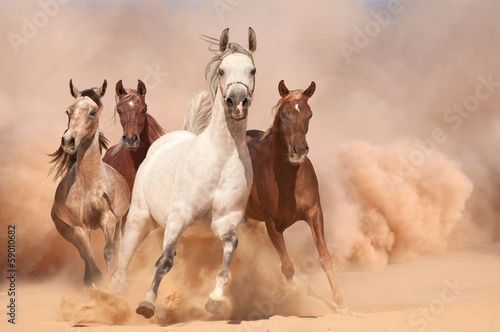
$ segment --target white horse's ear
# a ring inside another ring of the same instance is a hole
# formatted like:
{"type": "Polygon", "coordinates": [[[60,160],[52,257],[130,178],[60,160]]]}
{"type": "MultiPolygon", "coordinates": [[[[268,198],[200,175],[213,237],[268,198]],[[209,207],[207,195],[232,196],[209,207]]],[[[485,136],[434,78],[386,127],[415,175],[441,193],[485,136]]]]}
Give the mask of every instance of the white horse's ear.
{"type": "Polygon", "coordinates": [[[126,93],[126,91],[123,85],[122,80],[120,80],[116,83],[115,92],[116,90],[116,95],[119,97],[126,93]]]}
{"type": "Polygon", "coordinates": [[[224,53],[226,50],[229,43],[229,28],[226,28],[222,33],[219,40],[219,46],[221,53],[224,53]]]}
{"type": "Polygon", "coordinates": [[[312,81],[309,87],[304,91],[304,95],[309,99],[314,94],[316,87],[316,85],[314,81],[312,81]]]}
{"type": "Polygon", "coordinates": [[[256,35],[254,30],[250,27],[249,28],[249,52],[251,53],[255,52],[256,48],[256,35]]]}
{"type": "Polygon", "coordinates": [[[99,97],[102,98],[105,94],[107,86],[107,81],[105,78],[103,84],[100,89],[95,90],[99,97]]]}
{"type": "Polygon", "coordinates": [[[71,95],[75,98],[77,98],[81,96],[81,92],[73,85],[72,80],[71,78],[70,80],[70,89],[71,95]]]}
{"type": "Polygon", "coordinates": [[[279,82],[278,89],[279,93],[282,98],[289,94],[289,91],[284,82],[284,80],[282,80],[279,82]]]}
{"type": "Polygon", "coordinates": [[[137,90],[138,92],[143,98],[145,96],[147,89],[146,91],[146,87],[144,83],[139,79],[138,80],[137,90]]]}

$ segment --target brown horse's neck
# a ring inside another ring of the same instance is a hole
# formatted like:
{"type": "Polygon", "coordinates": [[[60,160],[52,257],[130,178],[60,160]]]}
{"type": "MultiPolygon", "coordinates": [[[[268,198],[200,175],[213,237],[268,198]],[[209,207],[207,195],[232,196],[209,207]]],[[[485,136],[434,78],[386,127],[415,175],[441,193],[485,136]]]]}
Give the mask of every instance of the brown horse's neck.
{"type": "Polygon", "coordinates": [[[81,142],[79,147],[77,151],[77,159],[76,163],[77,177],[79,177],[86,182],[91,182],[96,179],[99,169],[99,165],[101,161],[100,145],[99,140],[99,130],[97,129],[95,133],[92,137],[81,142]]]}

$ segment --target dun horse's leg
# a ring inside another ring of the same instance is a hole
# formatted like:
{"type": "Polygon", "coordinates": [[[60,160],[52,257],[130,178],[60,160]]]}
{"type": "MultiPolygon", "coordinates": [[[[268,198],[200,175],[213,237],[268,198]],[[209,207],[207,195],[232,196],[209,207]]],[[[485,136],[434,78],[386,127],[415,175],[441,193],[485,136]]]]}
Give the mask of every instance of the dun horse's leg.
{"type": "Polygon", "coordinates": [[[56,228],[63,238],[72,244],[76,247],[81,257],[85,264],[84,284],[88,287],[92,286],[91,268],[86,256],[76,237],[74,229],[70,226],[60,219],[58,217],[55,213],[54,208],[53,208],[51,213],[53,221],[56,227],[56,228]]]}
{"type": "MultiPolygon", "coordinates": [[[[109,288],[113,293],[120,293],[126,278],[126,270],[134,254],[138,247],[152,230],[158,226],[151,218],[148,211],[140,210],[136,207],[132,206],[125,223],[125,227],[118,257],[117,266],[111,277],[109,288]]],[[[115,233],[119,233],[117,225],[115,233]]]]}
{"type": "Polygon", "coordinates": [[[102,275],[100,271],[95,262],[94,256],[90,241],[90,229],[86,229],[82,227],[74,227],[75,236],[82,250],[83,255],[88,263],[90,272],[90,284],[85,285],[90,286],[93,284],[97,285],[101,284],[102,280],[102,275]]]}
{"type": "Polygon", "coordinates": [[[100,226],[103,231],[105,239],[104,256],[106,263],[107,271],[109,277],[116,267],[116,261],[119,243],[120,237],[120,222],[116,222],[116,218],[114,212],[108,211],[103,218],[101,222],[100,226]]]}
{"type": "Polygon", "coordinates": [[[163,248],[162,254],[155,264],[155,272],[153,280],[148,290],[145,295],[144,299],[138,306],[135,313],[142,315],[148,319],[154,315],[155,311],[154,303],[157,297],[157,294],[160,283],[164,276],[169,272],[173,265],[173,259],[180,239],[190,220],[190,217],[182,213],[172,211],[167,221],[164,235],[163,248]]]}
{"type": "Polygon", "coordinates": [[[280,258],[281,264],[281,269],[283,274],[289,282],[291,281],[295,272],[293,264],[290,259],[287,252],[282,232],[277,232],[275,225],[275,221],[271,219],[265,221],[267,231],[272,243],[278,252],[280,258]]]}
{"type": "Polygon", "coordinates": [[[229,281],[229,270],[233,254],[238,244],[238,239],[236,233],[237,226],[242,219],[243,221],[243,216],[239,213],[235,212],[220,218],[214,217],[212,224],[212,229],[217,236],[222,240],[223,248],[223,260],[221,269],[216,279],[216,286],[209,296],[205,308],[209,313],[216,314],[221,312],[222,306],[225,301],[224,290],[229,281]]]}
{"type": "Polygon", "coordinates": [[[339,290],[333,271],[333,266],[330,255],[327,248],[324,233],[323,213],[321,207],[311,209],[308,215],[308,219],[307,221],[311,228],[314,241],[318,250],[320,263],[328,278],[334,300],[340,309],[348,310],[348,309],[344,302],[339,290]]]}

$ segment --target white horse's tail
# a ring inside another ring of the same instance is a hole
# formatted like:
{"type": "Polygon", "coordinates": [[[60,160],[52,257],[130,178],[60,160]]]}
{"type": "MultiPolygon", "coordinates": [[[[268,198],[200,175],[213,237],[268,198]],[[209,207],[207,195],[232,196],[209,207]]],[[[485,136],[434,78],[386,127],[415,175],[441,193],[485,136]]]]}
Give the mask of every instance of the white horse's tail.
{"type": "Polygon", "coordinates": [[[184,118],[184,121],[182,129],[186,130],[198,135],[204,131],[207,127],[209,123],[211,118],[212,104],[211,98],[209,92],[205,90],[201,90],[196,92],[195,92],[190,96],[188,100],[184,118]]]}

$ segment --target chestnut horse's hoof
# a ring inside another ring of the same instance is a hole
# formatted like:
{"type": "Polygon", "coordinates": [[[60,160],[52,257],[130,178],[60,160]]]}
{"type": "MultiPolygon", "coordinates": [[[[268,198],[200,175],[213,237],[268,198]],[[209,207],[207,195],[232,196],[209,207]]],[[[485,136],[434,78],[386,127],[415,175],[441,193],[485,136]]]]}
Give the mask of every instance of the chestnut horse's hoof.
{"type": "Polygon", "coordinates": [[[155,305],[149,302],[144,301],[140,303],[139,304],[136,310],[137,315],[138,314],[141,315],[147,319],[150,319],[155,313],[155,305]]]}
{"type": "Polygon", "coordinates": [[[210,297],[205,305],[206,312],[207,311],[213,314],[217,314],[221,312],[224,301],[220,300],[214,300],[211,298],[210,297]]]}

